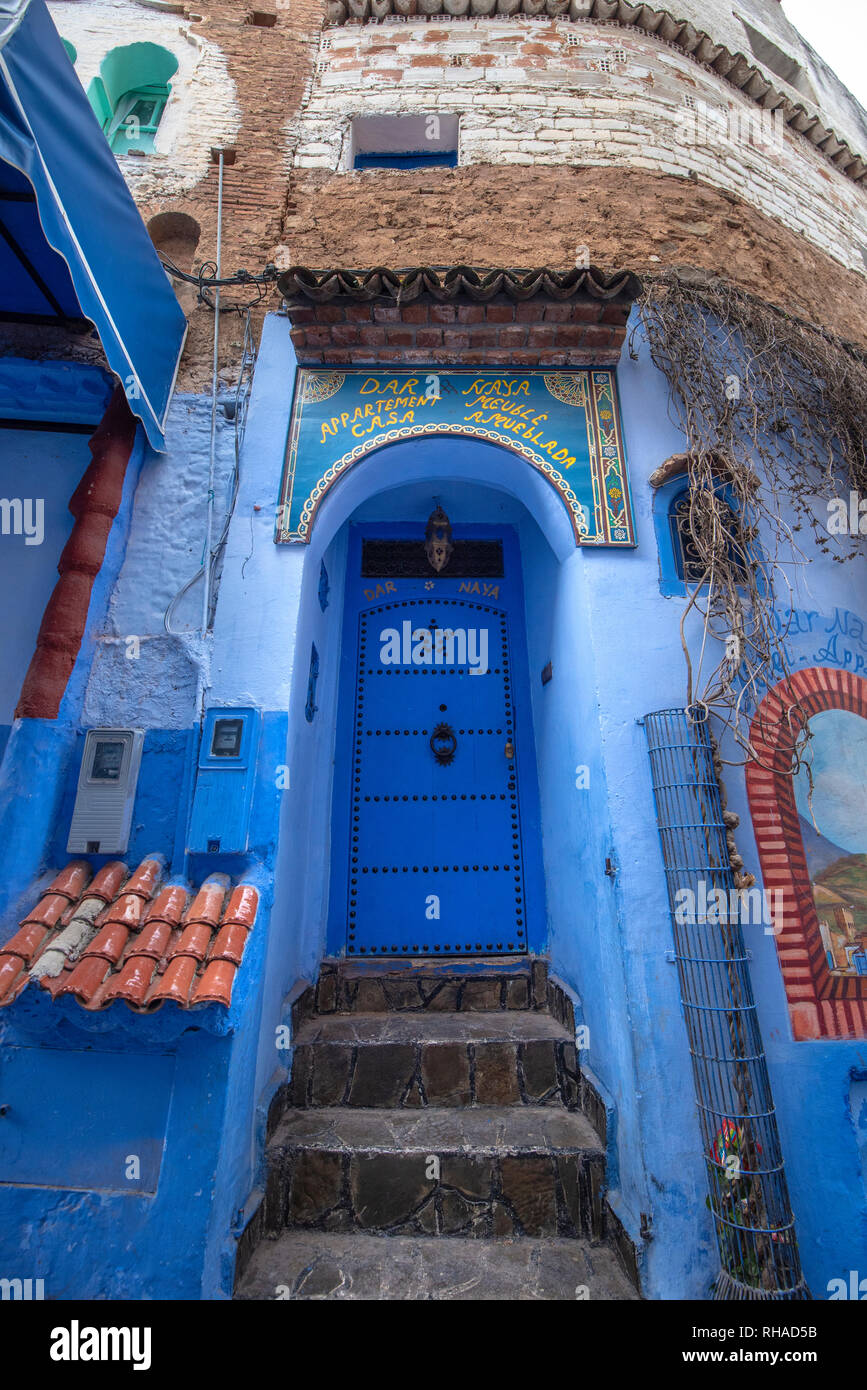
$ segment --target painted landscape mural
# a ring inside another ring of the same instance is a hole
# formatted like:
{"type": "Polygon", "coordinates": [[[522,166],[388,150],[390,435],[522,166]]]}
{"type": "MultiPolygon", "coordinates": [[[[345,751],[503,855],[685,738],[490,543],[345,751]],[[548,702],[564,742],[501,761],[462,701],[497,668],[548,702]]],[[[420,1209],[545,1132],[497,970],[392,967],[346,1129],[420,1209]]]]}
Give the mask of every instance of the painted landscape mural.
{"type": "Polygon", "coordinates": [[[844,710],[827,710],[811,720],[813,793],[810,804],[808,774],[804,770],[795,777],[795,796],[822,940],[830,970],[837,975],[867,975],[867,720],[844,710]]]}

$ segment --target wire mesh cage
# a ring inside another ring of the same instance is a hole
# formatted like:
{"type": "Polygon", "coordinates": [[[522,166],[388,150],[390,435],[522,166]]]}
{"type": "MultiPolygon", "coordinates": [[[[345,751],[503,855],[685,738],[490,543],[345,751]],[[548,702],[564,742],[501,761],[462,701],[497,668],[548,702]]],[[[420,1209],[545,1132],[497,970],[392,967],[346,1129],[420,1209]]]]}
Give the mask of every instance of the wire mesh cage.
{"type": "Polygon", "coordinates": [[[756,901],[734,883],[706,708],[660,710],[645,717],[655,803],[675,942],[675,953],[692,1065],[709,1196],[722,1267],[713,1292],[716,1299],[809,1299],[803,1278],[771,1091],[744,943],[743,919],[756,901]]]}

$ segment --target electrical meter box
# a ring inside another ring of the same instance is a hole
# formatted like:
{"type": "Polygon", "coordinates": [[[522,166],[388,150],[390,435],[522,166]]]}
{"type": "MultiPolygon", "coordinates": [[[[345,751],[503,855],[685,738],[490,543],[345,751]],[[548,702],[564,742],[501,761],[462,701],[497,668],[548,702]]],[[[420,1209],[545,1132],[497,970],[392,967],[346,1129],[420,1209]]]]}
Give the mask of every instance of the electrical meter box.
{"type": "Polygon", "coordinates": [[[188,850],[194,853],[235,853],[247,851],[249,824],[259,738],[259,711],[252,708],[211,708],[206,713],[200,750],[191,818],[188,850]]]}
{"type": "Polygon", "coordinates": [[[144,738],[144,730],[122,729],[94,729],[87,732],[67,848],[69,853],[102,854],[123,853],[127,850],[144,738]]]}

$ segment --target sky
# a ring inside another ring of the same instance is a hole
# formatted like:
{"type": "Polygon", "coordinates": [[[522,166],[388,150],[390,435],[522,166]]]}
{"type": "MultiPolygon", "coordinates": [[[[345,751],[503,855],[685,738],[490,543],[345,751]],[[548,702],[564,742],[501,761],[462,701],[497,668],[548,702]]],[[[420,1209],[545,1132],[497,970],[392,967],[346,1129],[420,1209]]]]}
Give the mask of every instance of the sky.
{"type": "MultiPolygon", "coordinates": [[[[867,821],[864,814],[864,788],[867,777],[867,721],[850,711],[830,710],[816,715],[809,723],[813,736],[810,746],[814,784],[812,811],[820,833],[851,854],[867,852],[867,821]]],[[[808,802],[808,778],[804,771],[794,777],[796,804],[802,816],[810,823],[811,817],[808,802]]]]}
{"type": "Polygon", "coordinates": [[[807,41],[825,60],[862,105],[867,110],[867,0],[783,0],[782,7],[787,17],[807,41]]]}

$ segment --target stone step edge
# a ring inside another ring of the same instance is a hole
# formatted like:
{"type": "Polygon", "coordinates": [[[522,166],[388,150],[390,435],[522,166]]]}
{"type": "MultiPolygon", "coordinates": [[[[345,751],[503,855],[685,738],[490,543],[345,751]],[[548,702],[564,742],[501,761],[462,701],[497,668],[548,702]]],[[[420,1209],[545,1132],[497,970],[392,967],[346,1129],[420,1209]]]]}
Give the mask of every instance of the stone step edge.
{"type": "MultiPolygon", "coordinates": [[[[457,986],[461,993],[459,1004],[468,985],[494,981],[499,982],[501,999],[493,1006],[470,1006],[456,1011],[468,1013],[497,1013],[530,1012],[551,1015],[574,1032],[574,1013],[572,1000],[549,973],[550,966],[546,957],[538,956],[501,961],[487,969],[478,964],[474,970],[463,971],[434,960],[418,961],[399,959],[360,961],[330,957],[323,960],[315,983],[306,985],[292,1002],[293,1027],[296,1031],[302,1022],[314,1016],[356,1013],[355,1003],[346,1000],[347,987],[357,990],[364,981],[397,987],[403,982],[412,988],[430,981],[442,985],[457,986]],[[526,1000],[507,1002],[507,991],[515,986],[516,982],[526,983],[526,1000]]],[[[406,1006],[387,1002],[383,989],[381,1013],[443,1013],[430,998],[406,1006]]]]}
{"type": "Polygon", "coordinates": [[[266,1162],[274,1155],[311,1151],[325,1154],[381,1156],[393,1159],[398,1157],[410,1160],[422,1160],[433,1154],[438,1158],[490,1159],[499,1157],[537,1159],[542,1158],[575,1158],[585,1161],[605,1162],[605,1154],[601,1147],[574,1145],[552,1148],[542,1143],[509,1146],[475,1145],[471,1148],[439,1143],[409,1147],[396,1145],[355,1143],[349,1144],[319,1142],[301,1137],[296,1140],[281,1138],[279,1131],[266,1147],[266,1162]]]}
{"type": "Polygon", "coordinates": [[[550,1014],[535,1010],[497,1010],[436,1011],[420,1010],[387,1012],[371,1011],[352,1011],[315,1014],[303,1021],[291,1037],[291,1047],[324,1045],[333,1046],[407,1046],[440,1045],[475,1046],[490,1043],[522,1045],[541,1041],[556,1044],[575,1042],[575,1034],[550,1014]],[[424,1027],[417,1036],[375,1033],[368,1037],[328,1037],[328,1023],[352,1020],[354,1026],[387,1027],[386,1020],[408,1020],[429,1020],[430,1036],[424,1027]],[[469,1018],[485,1020],[491,1031],[490,1036],[462,1036],[456,1031],[449,1032],[449,1024],[453,1022],[455,1030],[469,1018]],[[514,1021],[520,1018],[546,1021],[538,1033],[528,1030],[526,1035],[510,1033],[509,1028],[502,1025],[506,1019],[514,1021]],[[315,1029],[324,1029],[325,1036],[310,1036],[315,1029]],[[436,1025],[440,1026],[445,1036],[433,1036],[436,1025]]]}
{"type": "MultiPolygon", "coordinates": [[[[372,1241],[386,1242],[390,1245],[415,1246],[421,1257],[442,1264],[451,1249],[464,1251],[475,1263],[483,1252],[519,1251],[523,1248],[547,1250],[567,1250],[609,1259],[611,1268],[609,1275],[628,1289],[629,1301],[642,1299],[640,1288],[624,1264],[616,1245],[607,1238],[593,1239],[586,1236],[571,1238],[551,1235],[529,1236],[513,1236],[505,1239],[483,1238],[455,1235],[445,1235],[429,1240],[420,1236],[397,1236],[358,1231],[332,1233],[289,1228],[277,1232],[264,1234],[259,1242],[251,1247],[242,1267],[239,1253],[232,1297],[240,1301],[273,1301],[248,1298],[243,1286],[252,1282],[252,1269],[257,1253],[265,1260],[282,1245],[285,1250],[295,1242],[313,1239],[326,1256],[331,1249],[343,1252],[349,1247],[363,1253],[372,1241]]],[[[276,1284],[273,1302],[286,1295],[277,1295],[276,1284]]],[[[587,1302],[608,1301],[590,1297],[587,1302]]]]}
{"type": "Polygon", "coordinates": [[[414,1108],[327,1106],[286,1107],[268,1134],[265,1153],[273,1146],[284,1149],[315,1148],[331,1152],[434,1153],[462,1154],[466,1156],[504,1154],[605,1154],[605,1147],[591,1120],[579,1109],[569,1110],[552,1107],[477,1105],[467,1107],[433,1106],[414,1108]],[[504,1143],[480,1133],[474,1137],[471,1130],[498,1125],[516,1127],[530,1119],[528,1111],[535,1112],[532,1122],[543,1127],[556,1116],[562,1117],[566,1127],[581,1128],[587,1131],[586,1139],[560,1144],[546,1134],[526,1141],[507,1136],[504,1143]],[[368,1127],[373,1115],[380,1115],[383,1129],[388,1125],[407,1132],[407,1141],[387,1132],[368,1143],[363,1135],[356,1140],[350,1131],[368,1127]],[[334,1125],[335,1133],[295,1137],[291,1132],[295,1124],[304,1123],[315,1115],[318,1128],[334,1125]],[[438,1126],[453,1126],[457,1116],[464,1116],[469,1133],[454,1139],[428,1132],[438,1126]]]}

